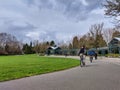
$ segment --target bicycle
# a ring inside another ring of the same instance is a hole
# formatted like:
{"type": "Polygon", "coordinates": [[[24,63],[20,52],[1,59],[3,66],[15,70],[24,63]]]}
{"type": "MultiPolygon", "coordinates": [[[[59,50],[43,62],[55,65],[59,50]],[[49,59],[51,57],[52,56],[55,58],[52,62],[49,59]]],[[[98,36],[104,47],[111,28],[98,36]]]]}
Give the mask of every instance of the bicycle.
{"type": "Polygon", "coordinates": [[[80,64],[81,68],[83,66],[85,66],[85,60],[84,62],[85,59],[83,54],[80,54],[80,64]]]}

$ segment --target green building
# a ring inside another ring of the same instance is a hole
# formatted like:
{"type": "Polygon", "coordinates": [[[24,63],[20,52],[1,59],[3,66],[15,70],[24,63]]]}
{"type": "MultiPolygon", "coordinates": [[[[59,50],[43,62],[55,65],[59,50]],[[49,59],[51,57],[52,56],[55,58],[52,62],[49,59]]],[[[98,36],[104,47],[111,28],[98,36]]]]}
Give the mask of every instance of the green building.
{"type": "Polygon", "coordinates": [[[61,54],[61,48],[56,46],[51,46],[47,48],[46,53],[48,55],[54,54],[57,55],[61,54]]]}
{"type": "Polygon", "coordinates": [[[97,48],[97,50],[94,48],[89,49],[92,50],[97,51],[99,55],[104,55],[110,53],[116,54],[120,54],[120,35],[116,36],[118,37],[115,37],[109,42],[107,47],[103,47],[97,48]]]}
{"type": "Polygon", "coordinates": [[[114,54],[119,53],[120,55],[120,35],[118,35],[118,36],[113,38],[109,43],[108,45],[109,49],[108,48],[109,52],[110,53],[116,53],[114,54]]]}

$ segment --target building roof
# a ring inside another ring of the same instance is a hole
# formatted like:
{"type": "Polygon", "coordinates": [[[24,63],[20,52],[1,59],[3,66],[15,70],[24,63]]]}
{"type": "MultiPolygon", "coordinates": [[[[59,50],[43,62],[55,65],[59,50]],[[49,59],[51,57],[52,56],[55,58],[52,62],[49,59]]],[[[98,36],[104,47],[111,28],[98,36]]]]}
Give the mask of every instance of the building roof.
{"type": "Polygon", "coordinates": [[[120,41],[120,37],[114,37],[114,39],[118,40],[119,41],[120,41]]]}
{"type": "Polygon", "coordinates": [[[55,46],[51,46],[47,49],[51,49],[55,50],[56,49],[60,49],[60,47],[55,46]]]}

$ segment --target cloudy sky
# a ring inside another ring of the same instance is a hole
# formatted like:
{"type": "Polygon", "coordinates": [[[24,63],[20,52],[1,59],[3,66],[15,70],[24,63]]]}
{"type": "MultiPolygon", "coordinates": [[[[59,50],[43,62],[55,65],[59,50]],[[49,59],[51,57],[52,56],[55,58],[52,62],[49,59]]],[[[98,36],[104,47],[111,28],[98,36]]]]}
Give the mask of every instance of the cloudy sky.
{"type": "Polygon", "coordinates": [[[82,35],[88,32],[91,25],[95,24],[96,23],[100,23],[104,22],[105,27],[112,27],[111,20],[105,16],[104,15],[104,8],[100,5],[106,0],[0,0],[0,32],[6,32],[11,34],[17,37],[17,39],[23,41],[23,42],[28,41],[35,40],[44,41],[48,41],[52,40],[60,42],[64,42],[69,41],[71,40],[73,36],[78,35],[82,35]]]}

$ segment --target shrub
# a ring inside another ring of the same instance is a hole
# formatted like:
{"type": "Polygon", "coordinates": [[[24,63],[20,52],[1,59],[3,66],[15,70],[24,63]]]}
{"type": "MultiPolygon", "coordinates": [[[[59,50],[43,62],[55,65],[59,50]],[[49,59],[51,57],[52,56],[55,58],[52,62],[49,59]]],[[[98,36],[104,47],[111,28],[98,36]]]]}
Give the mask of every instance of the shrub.
{"type": "Polygon", "coordinates": [[[115,58],[120,57],[120,54],[108,54],[104,55],[107,57],[111,57],[115,58]]]}

